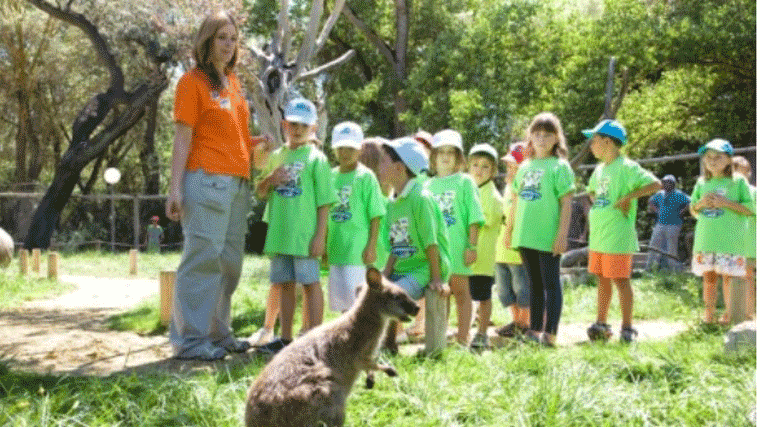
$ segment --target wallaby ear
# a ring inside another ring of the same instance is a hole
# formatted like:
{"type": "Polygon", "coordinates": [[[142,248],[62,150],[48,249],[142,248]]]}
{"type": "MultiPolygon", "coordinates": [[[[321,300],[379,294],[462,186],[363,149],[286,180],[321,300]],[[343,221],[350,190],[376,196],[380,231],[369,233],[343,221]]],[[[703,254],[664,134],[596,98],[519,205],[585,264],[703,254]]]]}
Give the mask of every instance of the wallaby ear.
{"type": "Polygon", "coordinates": [[[368,267],[366,274],[366,281],[369,288],[374,289],[382,289],[382,275],[380,271],[373,267],[368,267]]]}

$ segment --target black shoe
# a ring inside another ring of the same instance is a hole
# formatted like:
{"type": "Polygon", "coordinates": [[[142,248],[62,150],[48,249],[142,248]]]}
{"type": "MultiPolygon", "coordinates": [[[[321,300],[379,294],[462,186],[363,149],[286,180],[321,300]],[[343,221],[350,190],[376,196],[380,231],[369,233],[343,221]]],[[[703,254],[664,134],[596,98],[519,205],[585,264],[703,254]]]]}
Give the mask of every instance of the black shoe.
{"type": "Polygon", "coordinates": [[[285,347],[292,342],[292,340],[288,340],[281,338],[277,338],[272,341],[262,346],[258,347],[257,352],[265,354],[273,355],[277,353],[285,347]]]}

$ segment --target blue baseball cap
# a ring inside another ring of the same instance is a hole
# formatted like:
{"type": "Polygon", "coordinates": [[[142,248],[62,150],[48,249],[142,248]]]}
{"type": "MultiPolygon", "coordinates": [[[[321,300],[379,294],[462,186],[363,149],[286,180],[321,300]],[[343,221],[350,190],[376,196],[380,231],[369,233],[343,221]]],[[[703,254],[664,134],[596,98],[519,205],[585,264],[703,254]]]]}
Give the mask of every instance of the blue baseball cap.
{"type": "Polygon", "coordinates": [[[429,169],[429,163],[427,155],[419,143],[414,139],[410,137],[402,137],[385,143],[392,148],[398,155],[411,172],[418,175],[429,169]]]}
{"type": "Polygon", "coordinates": [[[722,152],[730,156],[733,156],[734,151],[732,146],[730,142],[724,139],[717,138],[710,141],[698,149],[698,155],[704,155],[707,150],[710,149],[720,152],[722,152]]]}
{"type": "Polygon", "coordinates": [[[586,138],[592,138],[595,133],[603,136],[614,138],[620,141],[621,145],[625,145],[627,140],[627,134],[625,128],[618,121],[610,119],[605,119],[600,122],[592,129],[588,129],[581,131],[586,138]]]}
{"type": "Polygon", "coordinates": [[[304,98],[297,98],[288,102],[285,109],[284,119],[289,122],[299,123],[307,125],[315,125],[317,122],[317,113],[316,108],[312,102],[304,98]]]}

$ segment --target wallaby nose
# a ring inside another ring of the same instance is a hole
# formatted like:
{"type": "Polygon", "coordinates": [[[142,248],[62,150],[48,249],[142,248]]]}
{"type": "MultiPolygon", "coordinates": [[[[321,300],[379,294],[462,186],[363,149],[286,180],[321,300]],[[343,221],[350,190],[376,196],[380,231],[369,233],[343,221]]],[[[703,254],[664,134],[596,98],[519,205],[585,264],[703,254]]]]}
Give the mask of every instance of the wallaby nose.
{"type": "Polygon", "coordinates": [[[416,316],[419,311],[420,308],[418,304],[414,302],[411,302],[409,309],[409,313],[413,316],[416,316]]]}

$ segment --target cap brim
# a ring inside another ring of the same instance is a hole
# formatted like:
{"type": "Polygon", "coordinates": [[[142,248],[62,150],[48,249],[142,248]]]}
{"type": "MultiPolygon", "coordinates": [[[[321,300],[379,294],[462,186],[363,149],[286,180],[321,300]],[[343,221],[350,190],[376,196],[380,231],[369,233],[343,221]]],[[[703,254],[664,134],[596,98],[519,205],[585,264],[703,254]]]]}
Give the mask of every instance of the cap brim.
{"type": "Polygon", "coordinates": [[[588,139],[592,138],[595,133],[596,132],[592,129],[582,130],[582,134],[588,139]]]}
{"type": "Polygon", "coordinates": [[[340,140],[332,143],[332,148],[336,148],[347,147],[357,149],[361,149],[362,144],[361,141],[347,140],[340,140]]]}
{"type": "Polygon", "coordinates": [[[293,115],[291,116],[285,116],[284,119],[285,120],[289,122],[298,123],[306,125],[312,125],[315,123],[311,123],[305,120],[300,116],[297,116],[293,115]]]}

